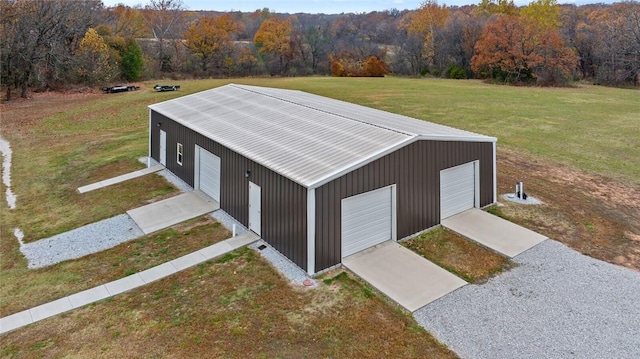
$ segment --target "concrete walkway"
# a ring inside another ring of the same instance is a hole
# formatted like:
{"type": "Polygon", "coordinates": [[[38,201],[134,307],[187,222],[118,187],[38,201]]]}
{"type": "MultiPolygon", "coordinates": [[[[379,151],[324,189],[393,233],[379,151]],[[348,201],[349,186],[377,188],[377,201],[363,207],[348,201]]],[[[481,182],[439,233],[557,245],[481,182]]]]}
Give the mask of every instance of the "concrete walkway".
{"type": "Polygon", "coordinates": [[[483,245],[507,256],[512,258],[522,253],[547,239],[547,237],[491,214],[478,209],[471,209],[443,220],[442,225],[447,228],[483,245]]]}
{"type": "Polygon", "coordinates": [[[82,194],[91,191],[106,187],[115,184],[123,182],[134,178],[141,177],[145,175],[157,172],[165,168],[163,166],[158,164],[153,166],[136,171],[125,174],[105,180],[88,185],[84,186],[78,188],[78,192],[82,194]]]}
{"type": "Polygon", "coordinates": [[[136,223],[145,234],[148,234],[174,225],[182,222],[214,211],[220,208],[220,204],[199,191],[191,191],[141,207],[127,211],[127,213],[136,223]]]}
{"type": "Polygon", "coordinates": [[[232,251],[257,241],[259,237],[252,232],[246,232],[242,234],[154,267],[109,283],[102,285],[44,304],[0,319],[0,334],[4,333],[68,311],[93,303],[142,286],[204,262],[221,256],[232,251]]]}
{"type": "Polygon", "coordinates": [[[465,281],[408,249],[393,241],[388,241],[348,257],[342,260],[343,265],[377,289],[409,311],[412,312],[467,284],[465,281]]]}

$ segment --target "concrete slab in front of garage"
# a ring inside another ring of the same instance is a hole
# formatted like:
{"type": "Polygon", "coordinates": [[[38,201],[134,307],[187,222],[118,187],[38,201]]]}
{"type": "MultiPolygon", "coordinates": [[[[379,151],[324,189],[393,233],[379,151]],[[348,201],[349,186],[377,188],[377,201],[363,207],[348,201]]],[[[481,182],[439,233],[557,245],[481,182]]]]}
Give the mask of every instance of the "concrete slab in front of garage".
{"type": "Polygon", "coordinates": [[[343,259],[342,263],[350,270],[406,309],[412,312],[453,291],[467,284],[465,281],[408,249],[393,241],[388,241],[381,244],[350,256],[343,259]]]}
{"type": "Polygon", "coordinates": [[[218,203],[204,194],[200,193],[196,191],[192,191],[138,208],[128,211],[127,214],[132,218],[145,234],[151,233],[216,210],[220,208],[218,203]]]}
{"type": "Polygon", "coordinates": [[[442,225],[447,228],[498,252],[508,256],[512,258],[535,246],[543,241],[547,239],[547,237],[491,214],[478,209],[471,209],[442,220],[442,225]]]}

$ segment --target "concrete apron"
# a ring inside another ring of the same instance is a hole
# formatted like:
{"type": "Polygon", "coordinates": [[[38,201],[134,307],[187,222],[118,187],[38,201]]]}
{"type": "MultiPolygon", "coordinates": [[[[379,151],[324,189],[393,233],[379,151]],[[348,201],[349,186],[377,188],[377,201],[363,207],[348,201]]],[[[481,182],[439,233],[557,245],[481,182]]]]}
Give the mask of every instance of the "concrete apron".
{"type": "Polygon", "coordinates": [[[467,238],[496,251],[512,258],[520,254],[547,239],[547,237],[491,214],[478,209],[471,209],[442,220],[442,225],[447,228],[462,235],[467,238]]]}
{"type": "Polygon", "coordinates": [[[397,243],[393,241],[389,241],[350,256],[342,260],[343,265],[384,294],[409,311],[413,312],[439,298],[467,284],[465,281],[397,243]]]}
{"type": "Polygon", "coordinates": [[[132,218],[145,234],[148,234],[169,227],[182,222],[214,211],[220,208],[219,203],[215,201],[199,191],[192,191],[128,211],[127,214],[132,218]]]}

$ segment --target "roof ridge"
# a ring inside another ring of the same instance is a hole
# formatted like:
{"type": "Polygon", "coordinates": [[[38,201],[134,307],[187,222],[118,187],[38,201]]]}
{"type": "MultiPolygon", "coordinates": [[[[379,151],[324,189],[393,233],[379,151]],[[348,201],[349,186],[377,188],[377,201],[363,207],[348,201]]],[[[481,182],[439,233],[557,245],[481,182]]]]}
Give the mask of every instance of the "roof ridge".
{"type": "MultiPolygon", "coordinates": [[[[396,129],[391,128],[384,126],[360,120],[340,114],[307,105],[301,104],[297,102],[289,100],[247,88],[250,87],[263,88],[258,86],[244,85],[230,84],[230,86],[236,87],[236,88],[251,92],[285,102],[299,106],[307,108],[320,112],[344,118],[348,120],[379,128],[411,137],[415,137],[421,135],[416,133],[410,133],[396,129]]],[[[320,95],[313,94],[297,90],[286,89],[286,90],[298,92],[309,95],[321,97],[320,95]]],[[[348,102],[339,100],[334,98],[324,97],[336,101],[343,102],[348,103],[348,102]]],[[[361,106],[357,104],[349,103],[350,105],[361,106]]],[[[368,108],[371,109],[376,110],[378,109],[368,108]]],[[[282,88],[277,90],[283,90],[282,88]]]]}

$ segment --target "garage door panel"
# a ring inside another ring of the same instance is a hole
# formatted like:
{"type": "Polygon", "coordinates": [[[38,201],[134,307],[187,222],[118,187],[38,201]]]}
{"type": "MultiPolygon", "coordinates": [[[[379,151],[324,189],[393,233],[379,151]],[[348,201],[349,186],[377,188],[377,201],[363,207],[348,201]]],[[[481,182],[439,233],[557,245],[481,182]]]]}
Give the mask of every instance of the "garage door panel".
{"type": "Polygon", "coordinates": [[[440,175],[441,183],[441,220],[471,208],[475,207],[475,164],[472,162],[466,164],[447,169],[441,171],[440,175]]]}
{"type": "Polygon", "coordinates": [[[360,221],[364,221],[367,217],[372,216],[376,217],[384,215],[385,213],[389,211],[389,201],[384,201],[386,202],[379,203],[374,206],[366,207],[368,206],[360,206],[357,208],[351,208],[345,218],[348,221],[352,220],[360,221]]]}
{"type": "Polygon", "coordinates": [[[366,200],[357,200],[358,196],[347,198],[348,201],[347,206],[351,214],[356,215],[367,209],[382,208],[386,207],[390,201],[390,194],[388,193],[381,192],[381,194],[374,193],[375,196],[371,196],[366,200]],[[353,201],[352,199],[357,199],[353,201]]]}
{"type": "Polygon", "coordinates": [[[345,257],[385,241],[392,239],[392,187],[387,187],[382,189],[376,190],[359,195],[347,198],[342,200],[342,256],[345,257]]]}
{"type": "Polygon", "coordinates": [[[372,224],[368,223],[364,223],[358,226],[354,226],[350,228],[345,229],[344,233],[348,236],[353,236],[357,235],[361,236],[370,235],[368,236],[374,235],[374,236],[378,233],[385,237],[391,237],[391,232],[389,224],[390,223],[379,222],[372,224]]]}
{"type": "Polygon", "coordinates": [[[216,201],[220,202],[220,188],[221,166],[221,161],[219,157],[199,147],[199,189],[208,195],[216,201]]]}

